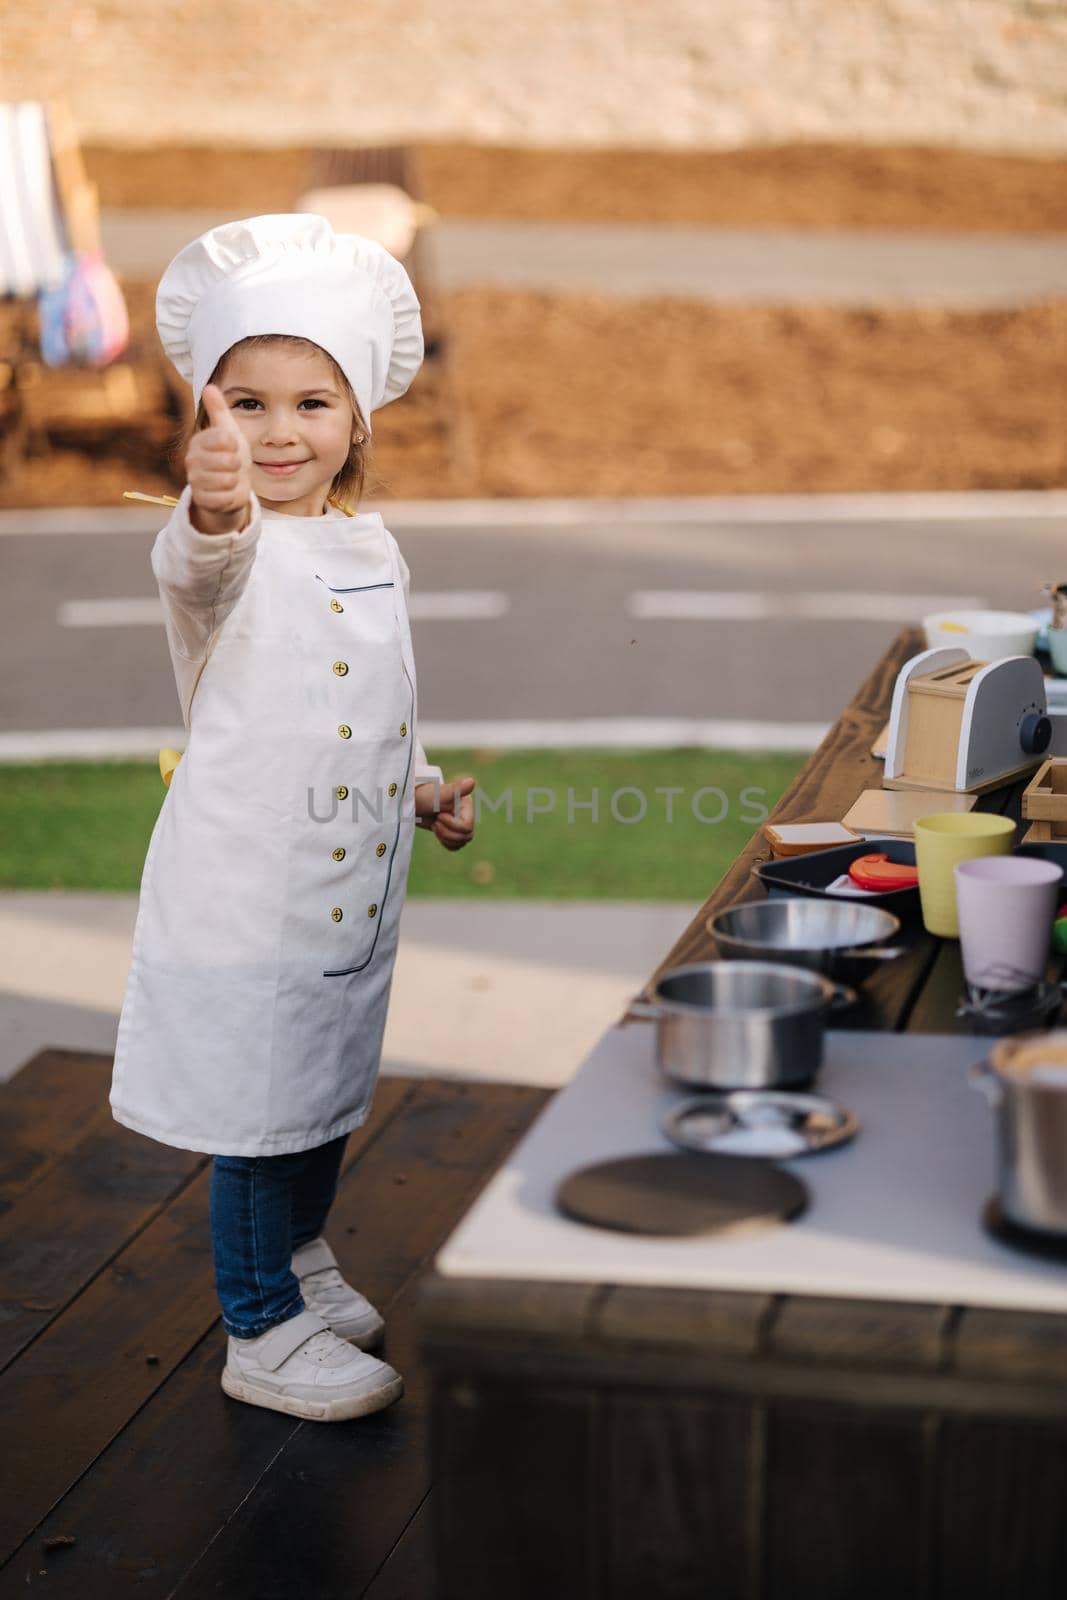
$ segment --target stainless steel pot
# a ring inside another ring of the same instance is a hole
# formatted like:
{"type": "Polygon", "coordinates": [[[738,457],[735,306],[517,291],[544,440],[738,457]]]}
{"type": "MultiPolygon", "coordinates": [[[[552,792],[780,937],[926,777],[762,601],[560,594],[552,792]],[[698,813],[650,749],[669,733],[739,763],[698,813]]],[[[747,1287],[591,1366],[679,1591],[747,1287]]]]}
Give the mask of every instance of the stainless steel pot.
{"type": "Polygon", "coordinates": [[[711,916],[706,924],[724,957],[790,963],[851,983],[861,982],[880,965],[901,955],[904,947],[887,944],[900,933],[900,920],[886,910],[866,904],[808,898],[796,896],[754,901],[729,907],[711,916]]]}
{"type": "Polygon", "coordinates": [[[1026,1228],[1067,1236],[1067,1029],[1017,1035],[994,1046],[989,1058],[972,1067],[971,1080],[988,1098],[997,1118],[1000,1208],[1008,1220],[1026,1228]],[[1039,1064],[1042,1055],[1053,1062],[1053,1070],[1044,1075],[1039,1064]]]}
{"type": "Polygon", "coordinates": [[[651,1000],[633,999],[629,1014],[657,1021],[657,1062],[663,1074],[683,1084],[721,1088],[780,1088],[809,1082],[822,1066],[825,1016],[830,1007],[852,1003],[855,993],[819,974],[783,964],[751,961],[717,961],[684,965],[665,972],[654,986],[651,1000]]]}

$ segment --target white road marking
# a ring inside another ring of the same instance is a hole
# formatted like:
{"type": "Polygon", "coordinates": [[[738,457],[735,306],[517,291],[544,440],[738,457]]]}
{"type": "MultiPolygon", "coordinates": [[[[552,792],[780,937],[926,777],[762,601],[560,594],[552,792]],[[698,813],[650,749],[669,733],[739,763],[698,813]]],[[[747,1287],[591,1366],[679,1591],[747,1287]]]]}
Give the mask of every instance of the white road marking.
{"type": "Polygon", "coordinates": [[[785,589],[779,592],[682,590],[637,591],[626,597],[629,614],[642,620],[853,620],[917,623],[927,614],[956,609],[979,609],[987,604],[981,597],[965,596],[888,594],[875,589],[859,592],[822,592],[798,593],[785,589]]]}
{"type": "MultiPolygon", "coordinates": [[[[984,608],[985,600],[977,596],[897,595],[873,591],[792,593],[788,592],[667,590],[635,592],[626,598],[628,614],[643,620],[855,620],[916,623],[925,615],[943,610],[984,608]]],[[[57,624],[72,628],[110,628],[164,624],[163,608],[158,596],[65,601],[57,609],[57,624]]],[[[509,613],[511,597],[499,591],[428,591],[411,595],[408,609],[412,620],[493,620],[509,613]]]]}
{"type": "MultiPolygon", "coordinates": [[[[811,752],[821,743],[831,724],[807,722],[777,722],[737,719],[647,718],[607,718],[470,721],[425,720],[418,725],[418,736],[431,756],[452,749],[653,749],[685,747],[713,750],[811,752]]],[[[185,748],[188,736],[182,727],[135,727],[108,729],[63,729],[0,734],[0,763],[64,760],[156,759],[160,748],[185,748]]]]}
{"type": "MultiPolygon", "coordinates": [[[[57,609],[57,622],[60,626],[76,628],[111,628],[127,626],[162,626],[165,619],[160,598],[139,597],[65,601],[57,609]]],[[[466,621],[489,620],[505,615],[511,607],[507,594],[495,591],[461,591],[420,592],[411,596],[408,605],[409,616],[418,620],[453,620],[466,621]]]]}
{"type": "Polygon", "coordinates": [[[408,600],[408,615],[414,620],[489,620],[505,615],[510,609],[511,601],[507,594],[495,591],[457,591],[423,592],[412,592],[408,600]]]}
{"type": "Polygon", "coordinates": [[[75,628],[135,626],[149,625],[162,626],[164,621],[162,604],[158,597],[112,598],[62,602],[57,609],[56,619],[59,626],[75,628]]]}

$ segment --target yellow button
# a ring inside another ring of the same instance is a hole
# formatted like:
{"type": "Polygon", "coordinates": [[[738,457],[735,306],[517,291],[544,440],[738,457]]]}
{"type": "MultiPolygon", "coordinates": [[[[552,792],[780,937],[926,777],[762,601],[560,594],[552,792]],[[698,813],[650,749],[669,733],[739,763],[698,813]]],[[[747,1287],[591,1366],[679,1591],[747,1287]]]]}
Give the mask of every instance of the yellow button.
{"type": "Polygon", "coordinates": [[[407,726],[406,722],[402,722],[400,726],[400,735],[405,737],[407,730],[407,726]]]}
{"type": "Polygon", "coordinates": [[[347,663],[343,661],[338,661],[333,664],[333,672],[340,677],[346,675],[349,669],[347,663]]]}
{"type": "Polygon", "coordinates": [[[331,916],[334,921],[338,922],[342,920],[343,914],[341,907],[334,907],[331,911],[331,916]]]}
{"type": "Polygon", "coordinates": [[[394,782],[389,785],[388,794],[391,797],[395,796],[397,789],[397,784],[394,782]]]}
{"type": "Polygon", "coordinates": [[[351,727],[343,724],[338,726],[338,733],[343,739],[347,739],[351,737],[351,727]]]}
{"type": "Polygon", "coordinates": [[[378,909],[377,904],[373,903],[368,906],[368,916],[373,918],[376,914],[378,909]]]}
{"type": "Polygon", "coordinates": [[[330,602],[330,609],[336,613],[341,613],[344,609],[342,604],[334,597],[330,602]]]}
{"type": "Polygon", "coordinates": [[[345,858],[346,852],[344,847],[337,847],[332,852],[332,856],[334,860],[339,862],[345,858]]]}
{"type": "Polygon", "coordinates": [[[376,847],[376,854],[380,857],[386,852],[386,844],[383,842],[376,847]]]}
{"type": "Polygon", "coordinates": [[[348,797],[349,793],[348,787],[342,784],[337,787],[335,792],[338,799],[343,800],[348,797]]]}

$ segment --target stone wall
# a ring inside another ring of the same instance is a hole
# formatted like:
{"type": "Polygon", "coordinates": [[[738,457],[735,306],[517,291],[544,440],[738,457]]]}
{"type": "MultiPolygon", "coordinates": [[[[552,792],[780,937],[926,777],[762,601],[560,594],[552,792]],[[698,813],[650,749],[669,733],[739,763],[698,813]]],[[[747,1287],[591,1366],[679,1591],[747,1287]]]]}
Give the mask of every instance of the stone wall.
{"type": "Polygon", "coordinates": [[[66,96],[85,142],[151,145],[168,141],[275,145],[449,139],[521,145],[733,147],[761,143],[824,141],[950,145],[1041,154],[1067,152],[1067,2],[1058,0],[542,0],[355,0],[48,0],[5,0],[0,10],[0,95],[7,99],[66,96]]]}

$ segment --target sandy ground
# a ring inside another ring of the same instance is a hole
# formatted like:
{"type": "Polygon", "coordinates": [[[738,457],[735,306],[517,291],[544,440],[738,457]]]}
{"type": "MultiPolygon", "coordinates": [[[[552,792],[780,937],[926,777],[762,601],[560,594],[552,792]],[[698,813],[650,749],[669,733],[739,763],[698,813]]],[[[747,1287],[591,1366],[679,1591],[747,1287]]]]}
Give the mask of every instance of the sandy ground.
{"type": "MultiPolygon", "coordinates": [[[[375,474],[367,489],[379,496],[608,495],[1059,487],[1067,482],[1067,301],[986,313],[727,307],[664,299],[619,301],[595,296],[471,290],[440,297],[449,361],[427,363],[407,396],[376,414],[375,474]]],[[[0,487],[0,506],[118,502],[124,488],[173,493],[183,480],[163,470],[159,440],[128,430],[101,435],[91,455],[73,439],[31,459],[0,487]]],[[[147,369],[163,368],[153,349],[153,284],[126,284],[135,331],[134,361],[147,369]]]]}
{"type": "MultiPolygon", "coordinates": [[[[949,231],[1067,231],[1067,157],[1032,157],[944,148],[838,144],[766,145],[738,150],[530,149],[454,143],[426,143],[412,146],[413,184],[442,215],[458,217],[679,222],[722,226],[916,228],[949,231]]],[[[231,209],[235,216],[288,209],[307,184],[313,152],[303,147],[275,150],[178,146],[135,150],[88,145],[84,152],[89,175],[98,185],[102,207],[231,209]]]]}
{"type": "MultiPolygon", "coordinates": [[[[438,293],[427,299],[427,333],[441,335],[444,358],[427,362],[408,395],[376,416],[376,452],[368,492],[380,496],[634,495],[1058,487],[1067,481],[1067,300],[996,312],[718,305],[662,298],[616,300],[602,295],[473,289],[438,293]]],[[[680,221],[714,224],[1026,231],[1067,228],[1067,161],[901,149],[810,147],[725,153],[495,150],[439,145],[416,150],[416,187],[444,215],[680,221]]],[[[187,390],[169,386],[153,323],[154,282],[125,281],[133,332],[128,360],[149,402],[144,426],[38,434],[27,460],[0,481],[0,506],[118,503],[124,488],[173,493],[184,479],[165,463],[187,390]]],[[[306,172],[307,150],[90,150],[88,164],[106,207],[217,205],[240,216],[292,206],[306,172]]],[[[71,391],[100,389],[99,373],[42,373],[41,413],[71,391]]],[[[12,347],[16,324],[31,332],[33,313],[0,304],[0,354],[12,347]]]]}

